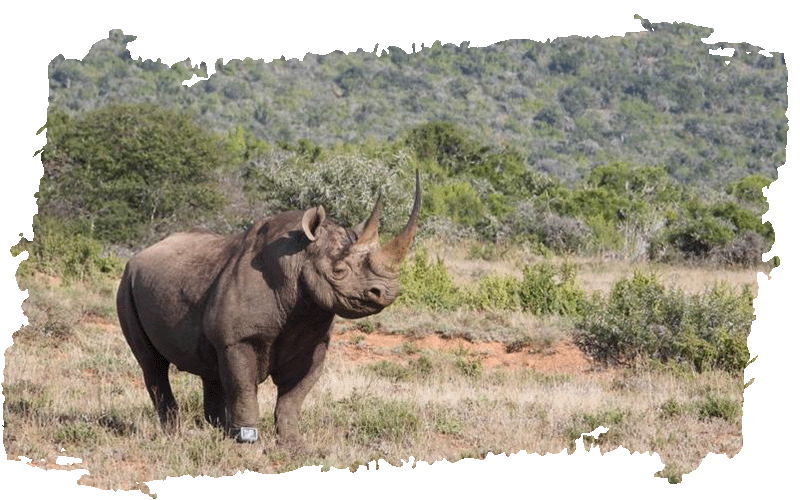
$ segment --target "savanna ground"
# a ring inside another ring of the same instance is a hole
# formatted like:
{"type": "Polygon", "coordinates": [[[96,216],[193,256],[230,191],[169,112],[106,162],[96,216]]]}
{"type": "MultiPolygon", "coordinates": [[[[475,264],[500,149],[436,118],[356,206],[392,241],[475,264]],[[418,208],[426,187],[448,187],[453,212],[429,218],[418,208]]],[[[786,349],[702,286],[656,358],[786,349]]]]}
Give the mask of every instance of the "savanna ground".
{"type": "MultiPolygon", "coordinates": [[[[572,344],[570,322],[559,316],[535,316],[524,312],[426,311],[396,304],[377,316],[357,321],[337,321],[324,373],[303,406],[301,429],[310,451],[292,456],[275,446],[272,414],[276,391],[269,381],[260,386],[260,439],[256,445],[238,445],[202,420],[202,388],[198,377],[175,371],[170,376],[180,407],[182,425],[175,436],[161,433],[138,367],[119,330],[113,302],[117,283],[109,279],[69,283],[39,274],[18,279],[30,295],[23,307],[30,323],[13,336],[14,343],[6,352],[4,392],[4,443],[9,460],[27,457],[41,468],[59,468],[54,459],[61,455],[80,457],[89,473],[79,483],[107,489],[144,489],[144,481],[184,475],[228,476],[242,469],[271,474],[309,465],[340,468],[353,467],[380,458],[396,464],[411,457],[426,462],[485,457],[487,453],[558,453],[601,424],[611,429],[597,440],[603,452],[621,446],[631,451],[658,452],[666,468],[658,474],[674,482],[695,469],[709,452],[735,455],[742,448],[741,417],[744,383],[740,374],[709,370],[598,368],[572,344]]],[[[757,289],[756,270],[656,265],[587,258],[572,260],[578,267],[577,281],[585,291],[607,293],[615,279],[630,275],[634,268],[655,272],[667,285],[698,293],[717,281],[757,289]]],[[[478,259],[467,248],[449,248],[425,243],[428,252],[442,257],[457,283],[465,283],[490,273],[513,275],[537,257],[513,250],[491,260],[478,259]]]]}

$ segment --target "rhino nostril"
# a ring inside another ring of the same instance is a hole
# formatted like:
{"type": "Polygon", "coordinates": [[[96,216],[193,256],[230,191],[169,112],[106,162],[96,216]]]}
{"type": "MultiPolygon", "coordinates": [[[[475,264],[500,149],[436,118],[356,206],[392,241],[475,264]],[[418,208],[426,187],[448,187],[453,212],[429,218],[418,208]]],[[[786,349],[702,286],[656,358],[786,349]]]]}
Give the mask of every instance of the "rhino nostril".
{"type": "Polygon", "coordinates": [[[382,294],[381,290],[378,288],[373,288],[369,290],[369,295],[375,298],[376,298],[380,299],[382,294]]]}

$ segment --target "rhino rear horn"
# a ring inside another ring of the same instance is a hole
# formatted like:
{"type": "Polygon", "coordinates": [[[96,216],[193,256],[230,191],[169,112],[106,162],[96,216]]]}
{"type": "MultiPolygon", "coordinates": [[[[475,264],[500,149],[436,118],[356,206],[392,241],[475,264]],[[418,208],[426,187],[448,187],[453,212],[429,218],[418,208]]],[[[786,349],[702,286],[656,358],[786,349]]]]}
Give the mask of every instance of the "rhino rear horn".
{"type": "Polygon", "coordinates": [[[370,245],[376,243],[378,240],[378,230],[380,215],[382,208],[383,193],[380,193],[369,218],[354,228],[355,232],[359,235],[356,245],[370,245]]]}

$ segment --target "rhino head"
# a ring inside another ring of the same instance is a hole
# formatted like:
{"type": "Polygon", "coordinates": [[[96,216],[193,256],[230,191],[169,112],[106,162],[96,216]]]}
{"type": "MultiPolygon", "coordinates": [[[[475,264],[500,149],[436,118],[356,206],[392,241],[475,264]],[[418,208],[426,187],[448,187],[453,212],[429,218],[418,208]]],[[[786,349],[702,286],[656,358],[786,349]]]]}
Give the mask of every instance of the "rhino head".
{"type": "Polygon", "coordinates": [[[379,242],[378,229],[383,198],[380,194],[368,219],[353,228],[347,229],[326,220],[325,211],[321,206],[307,210],[302,217],[302,229],[310,242],[306,249],[307,259],[302,267],[301,278],[305,290],[317,305],[342,317],[353,319],[377,313],[392,303],[400,292],[399,274],[401,262],[407,253],[416,231],[421,199],[421,185],[417,171],[414,206],[406,226],[394,239],[382,246],[379,242]]]}

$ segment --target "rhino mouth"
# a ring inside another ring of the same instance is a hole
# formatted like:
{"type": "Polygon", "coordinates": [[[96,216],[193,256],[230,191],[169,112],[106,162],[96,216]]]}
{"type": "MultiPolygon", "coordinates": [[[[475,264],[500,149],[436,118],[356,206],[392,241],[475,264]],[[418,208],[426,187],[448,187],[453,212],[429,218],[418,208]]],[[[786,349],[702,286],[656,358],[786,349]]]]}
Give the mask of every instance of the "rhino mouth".
{"type": "Polygon", "coordinates": [[[351,305],[342,310],[337,312],[338,315],[346,319],[356,319],[371,315],[377,314],[383,310],[385,306],[369,302],[363,301],[365,302],[357,301],[361,304],[357,306],[351,305]]]}
{"type": "Polygon", "coordinates": [[[375,314],[380,312],[392,302],[390,301],[376,299],[369,291],[362,295],[358,295],[346,297],[342,297],[341,303],[342,309],[336,313],[340,316],[349,319],[353,319],[375,314]]]}

